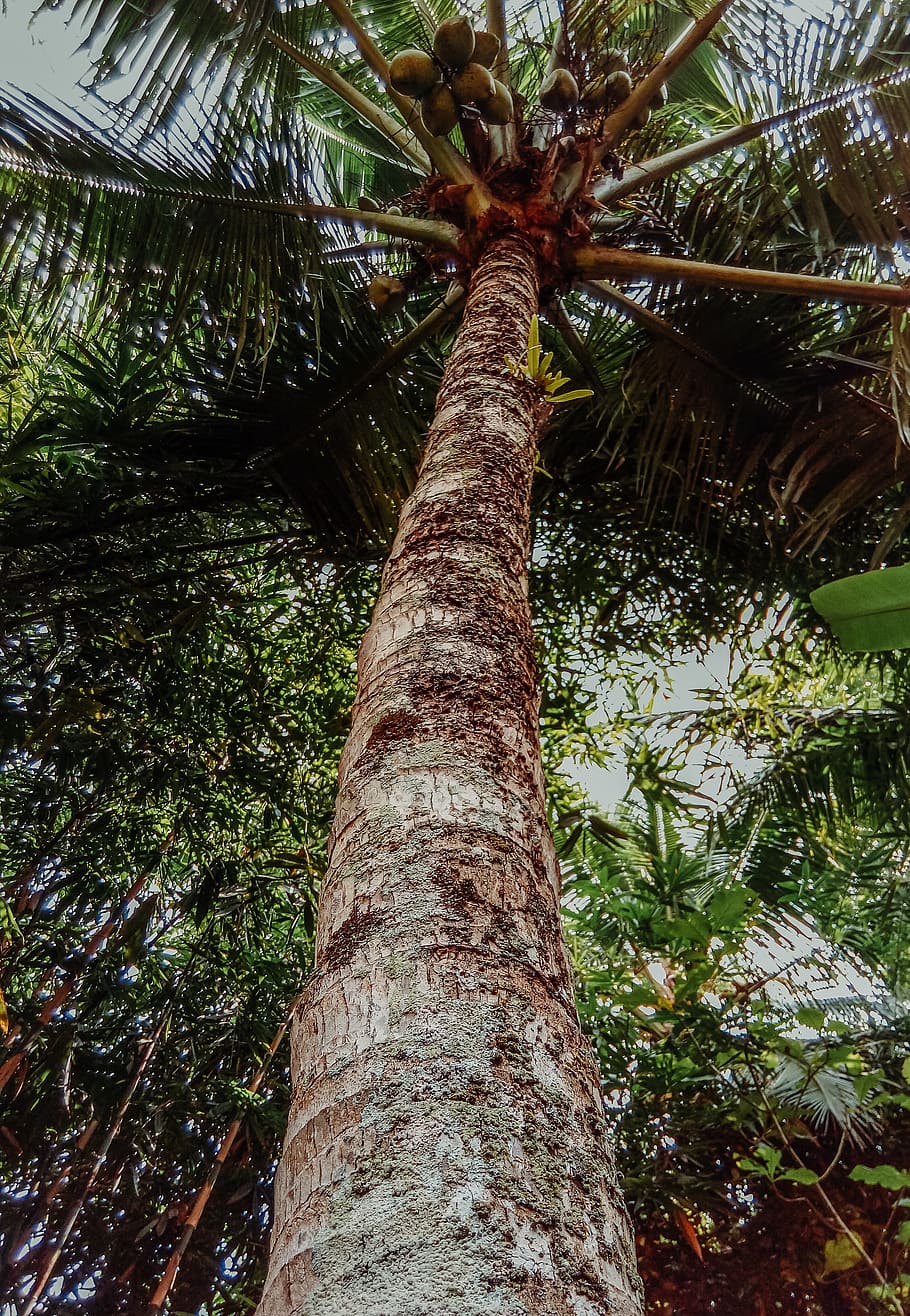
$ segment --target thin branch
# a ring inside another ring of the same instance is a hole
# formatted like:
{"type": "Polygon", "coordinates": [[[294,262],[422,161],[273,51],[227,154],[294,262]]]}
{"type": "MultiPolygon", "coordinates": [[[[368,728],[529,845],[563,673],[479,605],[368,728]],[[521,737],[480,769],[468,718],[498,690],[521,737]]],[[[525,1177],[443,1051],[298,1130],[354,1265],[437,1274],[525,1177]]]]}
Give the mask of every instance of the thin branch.
{"type": "Polygon", "coordinates": [[[707,13],[693,25],[650,71],[634,87],[629,97],[612,112],[604,122],[601,140],[597,149],[596,158],[600,159],[607,153],[642,110],[646,108],[659,92],[661,86],[674,71],[704,42],[732,4],[734,0],[719,0],[707,13]]]}
{"type": "MultiPolygon", "coordinates": [[[[827,1192],[822,1186],[819,1178],[810,1187],[815,1189],[837,1227],[862,1257],[880,1285],[887,1289],[887,1280],[866,1248],[861,1237],[847,1224],[827,1192]]],[[[761,1096],[766,1109],[770,1115],[782,1141],[801,1168],[809,1168],[799,1154],[780,1123],[777,1113],[762,1090],[761,1096]]]]}
{"type": "MultiPolygon", "coordinates": [[[[83,972],[119,922],[123,921],[127,907],[136,899],[153,872],[150,866],[139,874],[107,919],[98,927],[81,950],[80,961],[83,972]]],[[[81,973],[72,973],[65,976],[42,1006],[36,1021],[38,1026],[47,1026],[55,1012],[70,996],[80,981],[81,973]]],[[[39,1030],[35,1027],[21,1048],[0,1067],[0,1092],[15,1077],[26,1057],[28,1049],[34,1044],[39,1030]]],[[[11,1048],[23,1031],[22,1022],[17,1020],[9,1029],[4,1039],[6,1047],[11,1048]]],[[[173,828],[161,845],[156,857],[159,861],[171,849],[177,833],[173,828]]],[[[53,970],[48,969],[41,977],[30,999],[33,1004],[52,976],[53,970]]]]}
{"type": "Polygon", "coordinates": [[[435,137],[424,127],[416,101],[395,91],[389,84],[389,64],[379,49],[344,0],[325,0],[326,6],[355,42],[365,62],[381,80],[390,98],[425,149],[437,171],[452,182],[469,185],[472,189],[475,213],[481,213],[489,208],[491,198],[487,188],[468,162],[446,138],[435,137]]]}
{"type": "MultiPolygon", "coordinates": [[[[505,4],[504,0],[486,0],[486,29],[500,40],[500,48],[492,69],[494,76],[509,89],[511,89],[505,4]]],[[[506,162],[514,162],[517,158],[517,135],[514,121],[502,126],[488,125],[491,163],[506,162]]]]}
{"type": "MultiPolygon", "coordinates": [[[[86,967],[119,920],[126,907],[139,893],[151,874],[148,870],[140,874],[117,907],[115,912],[97,929],[81,952],[81,964],[86,967]]],[[[36,1021],[38,1026],[44,1026],[49,1023],[54,1013],[71,995],[80,980],[78,973],[65,976],[42,1006],[36,1021]]],[[[0,1067],[0,1092],[15,1077],[25,1060],[28,1050],[35,1042],[38,1031],[37,1025],[31,1032],[24,1045],[0,1067]]],[[[5,1046],[11,1048],[24,1031],[21,1021],[17,1021],[9,1029],[4,1039],[5,1046]]],[[[47,984],[54,972],[49,967],[42,975],[31,997],[32,1003],[47,984]]]]}
{"type": "MultiPolygon", "coordinates": [[[[767,1095],[764,1085],[749,1058],[746,1054],[744,1060],[752,1082],[754,1093],[774,1124],[782,1144],[801,1168],[810,1168],[799,1154],[781,1123],[776,1110],[767,1095]]],[[[818,1178],[810,1187],[814,1187],[824,1203],[836,1225],[852,1243],[883,1287],[887,1287],[887,1281],[866,1249],[861,1238],[851,1229],[840,1214],[818,1178]]],[[[739,1093],[739,1089],[716,1065],[710,1058],[706,1057],[710,1067],[721,1083],[731,1088],[734,1093],[739,1093]]],[[[831,1165],[825,1173],[830,1173],[831,1165]]]]}
{"type": "MultiPolygon", "coordinates": [[[[29,1243],[36,1235],[38,1227],[42,1220],[46,1223],[49,1218],[50,1208],[69,1178],[76,1164],[75,1156],[70,1152],[70,1159],[51,1182],[39,1188],[35,1206],[27,1215],[21,1218],[21,1227],[11,1246],[7,1250],[7,1255],[14,1256],[27,1249],[29,1243]]],[[[74,1143],[74,1152],[79,1153],[84,1151],[94,1136],[99,1126],[99,1119],[93,1118],[86,1125],[74,1143]]]]}
{"type": "Polygon", "coordinates": [[[377,129],[395,146],[426,174],[431,173],[433,168],[430,158],[418,141],[410,127],[399,123],[344,78],[332,69],[320,63],[278,34],[270,30],[265,35],[265,39],[346,102],[367,122],[377,129]]]}
{"type": "Polygon", "coordinates": [[[43,1295],[60,1259],[73,1228],[102,1167],[110,1147],[118,1133],[129,1105],[170,1016],[172,1007],[168,1004],[154,1033],[144,1046],[113,1121],[99,1147],[82,1188],[66,1214],[62,1223],[56,1240],[40,1268],[20,1316],[30,1316],[43,1295]]]}
{"type": "Polygon", "coordinates": [[[641,278],[664,283],[684,282],[748,291],[775,293],[837,303],[905,306],[910,305],[910,287],[893,284],[879,284],[730,266],[609,248],[586,247],[574,252],[575,269],[586,279],[603,275],[620,275],[630,279],[641,278]]]}
{"type": "Polygon", "coordinates": [[[865,84],[859,84],[837,90],[807,105],[792,108],[754,122],[737,126],[645,161],[626,170],[622,179],[604,178],[591,188],[591,197],[604,204],[612,204],[660,179],[782,127],[790,126],[834,106],[884,86],[901,83],[910,78],[910,70],[904,69],[865,84]]]}
{"type": "MultiPolygon", "coordinates": [[[[206,1181],[201,1187],[186,1221],[182,1234],[169,1259],[163,1275],[150,1300],[146,1316],[157,1316],[161,1311],[173,1285],[180,1264],[232,1148],[243,1122],[245,1112],[232,1121],[224,1137],[206,1181]]],[[[297,1003],[296,999],[292,1004],[287,1016],[273,1037],[262,1063],[245,1089],[246,1095],[255,1096],[283,1039],[297,1003]]]]}
{"type": "Polygon", "coordinates": [[[785,409],[785,404],[762,386],[742,376],[696,341],[680,331],[662,316],[641,305],[607,281],[588,281],[583,286],[584,290],[598,299],[618,307],[632,320],[653,335],[674,343],[691,356],[744,387],[759,393],[776,407],[785,409]]]}

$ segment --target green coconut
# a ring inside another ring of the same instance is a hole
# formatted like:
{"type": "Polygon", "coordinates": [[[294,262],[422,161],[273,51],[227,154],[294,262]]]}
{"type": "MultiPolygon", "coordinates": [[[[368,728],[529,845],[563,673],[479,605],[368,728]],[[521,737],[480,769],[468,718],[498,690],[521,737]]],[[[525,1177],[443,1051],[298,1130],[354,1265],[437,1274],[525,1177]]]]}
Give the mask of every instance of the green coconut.
{"type": "Polygon", "coordinates": [[[492,125],[502,126],[510,122],[514,115],[514,105],[510,90],[501,82],[495,80],[495,91],[493,96],[479,105],[480,114],[486,123],[492,125]]]}
{"type": "Polygon", "coordinates": [[[577,83],[570,71],[564,68],[556,68],[549,74],[540,87],[539,98],[541,105],[546,109],[561,113],[565,113],[577,104],[579,97],[579,91],[577,83]]]}
{"type": "Polygon", "coordinates": [[[415,49],[406,49],[397,54],[389,64],[389,82],[394,90],[404,95],[420,97],[426,94],[441,78],[440,70],[431,56],[423,51],[415,49]]]}
{"type": "Polygon", "coordinates": [[[649,103],[651,108],[657,110],[662,108],[669,102],[669,92],[666,83],[662,83],[655,95],[649,103]]]}
{"type": "Polygon", "coordinates": [[[603,109],[606,103],[608,95],[605,77],[598,77],[586,86],[579,102],[581,109],[587,113],[594,113],[603,109]]]}
{"type": "Polygon", "coordinates": [[[603,73],[608,75],[618,71],[629,72],[630,64],[626,53],[618,48],[608,48],[599,59],[598,66],[603,73]]]}
{"type": "Polygon", "coordinates": [[[638,128],[642,128],[646,126],[650,119],[652,114],[652,109],[648,106],[644,106],[632,119],[632,125],[638,128]]]}
{"type": "Polygon", "coordinates": [[[621,103],[627,99],[631,93],[633,86],[632,80],[628,72],[617,70],[607,76],[605,80],[607,96],[614,103],[621,103]]]}
{"type": "Polygon", "coordinates": [[[433,51],[441,63],[451,68],[461,68],[472,59],[475,43],[475,32],[468,17],[460,16],[443,21],[436,29],[433,40],[433,51]]]}
{"type": "Polygon", "coordinates": [[[375,276],[371,281],[368,290],[368,297],[370,302],[381,315],[393,315],[402,309],[407,299],[407,287],[401,280],[393,276],[380,274],[375,276]]]}
{"type": "Polygon", "coordinates": [[[451,88],[446,83],[438,83],[421,100],[421,117],[426,128],[433,136],[445,136],[453,130],[458,121],[458,106],[451,88]]]}
{"type": "Polygon", "coordinates": [[[451,85],[456,101],[461,105],[473,105],[487,101],[495,95],[496,83],[489,69],[478,63],[469,62],[454,75],[451,85]]]}
{"type": "Polygon", "coordinates": [[[367,195],[360,195],[358,198],[358,208],[363,211],[380,212],[382,208],[373,198],[367,195]]]}
{"type": "Polygon", "coordinates": [[[501,42],[495,34],[479,30],[474,32],[475,44],[471,57],[473,61],[489,68],[492,67],[501,49],[501,42]]]}

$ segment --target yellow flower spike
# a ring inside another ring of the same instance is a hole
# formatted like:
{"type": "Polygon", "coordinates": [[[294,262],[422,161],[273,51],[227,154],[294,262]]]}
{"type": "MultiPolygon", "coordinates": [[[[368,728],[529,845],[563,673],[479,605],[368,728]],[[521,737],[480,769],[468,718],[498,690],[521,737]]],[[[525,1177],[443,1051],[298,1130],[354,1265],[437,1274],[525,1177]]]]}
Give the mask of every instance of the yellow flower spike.
{"type": "Polygon", "coordinates": [[[539,332],[539,318],[535,314],[531,319],[529,330],[526,363],[518,363],[508,356],[504,357],[506,369],[503,373],[508,373],[517,378],[523,378],[535,384],[542,389],[548,401],[554,404],[587,398],[594,395],[592,389],[577,389],[560,395],[559,390],[566,384],[570,382],[568,377],[559,371],[551,372],[554,353],[550,352],[542,355],[539,332]]]}

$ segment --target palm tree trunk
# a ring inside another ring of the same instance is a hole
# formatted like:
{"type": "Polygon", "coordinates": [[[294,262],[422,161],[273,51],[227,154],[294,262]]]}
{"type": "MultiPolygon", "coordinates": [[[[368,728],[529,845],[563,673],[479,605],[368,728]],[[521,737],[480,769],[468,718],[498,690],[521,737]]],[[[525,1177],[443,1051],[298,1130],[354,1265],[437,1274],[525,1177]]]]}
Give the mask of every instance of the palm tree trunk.
{"type": "Polygon", "coordinates": [[[515,234],[492,241],[477,266],[460,335],[446,368],[417,486],[404,508],[370,627],[362,643],[352,731],[343,755],[328,871],[320,900],[316,967],[295,1023],[292,1060],[296,1093],[277,1181],[272,1256],[259,1316],[400,1316],[506,1314],[631,1316],[641,1310],[630,1232],[605,1137],[603,1107],[595,1060],[578,1027],[568,960],[560,930],[558,866],[546,819],[538,727],[538,692],[527,590],[530,491],[538,436],[547,411],[535,386],[503,373],[505,354],[522,359],[539,293],[536,259],[529,243],[515,234]]]}

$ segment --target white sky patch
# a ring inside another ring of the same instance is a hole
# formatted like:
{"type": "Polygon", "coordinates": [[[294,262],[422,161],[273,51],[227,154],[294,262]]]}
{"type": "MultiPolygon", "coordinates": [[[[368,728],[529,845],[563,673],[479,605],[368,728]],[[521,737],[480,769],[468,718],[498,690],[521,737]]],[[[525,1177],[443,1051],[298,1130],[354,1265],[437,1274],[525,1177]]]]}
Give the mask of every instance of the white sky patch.
{"type": "MultiPolygon", "coordinates": [[[[644,695],[637,708],[630,706],[628,688],[621,680],[607,687],[601,697],[598,718],[608,722],[636,717],[639,731],[654,745],[666,744],[678,747],[682,779],[706,798],[693,797],[692,803],[710,807],[723,804],[731,793],[736,776],[744,776],[760,767],[760,760],[751,758],[729,738],[713,742],[699,742],[690,748],[682,743],[682,727],[674,731],[672,722],[702,707],[707,699],[735,701],[734,685],[748,664],[740,647],[723,640],[705,652],[677,650],[666,674],[655,665],[653,669],[655,688],[644,695]]],[[[569,770],[600,808],[610,811],[623,799],[631,782],[625,759],[625,746],[617,746],[615,759],[604,766],[588,762],[575,762],[569,770]]],[[[752,639],[757,649],[765,642],[764,631],[752,639]]],[[[642,685],[648,680],[649,672],[642,670],[642,685]]],[[[754,671],[755,659],[748,660],[754,671]]]]}
{"type": "Polygon", "coordinates": [[[80,80],[89,69],[90,61],[85,52],[76,54],[82,39],[79,28],[62,22],[59,14],[45,12],[32,19],[33,0],[7,0],[5,11],[0,9],[0,80],[40,94],[45,93],[67,99],[85,96],[84,88],[79,87],[80,80]]]}

